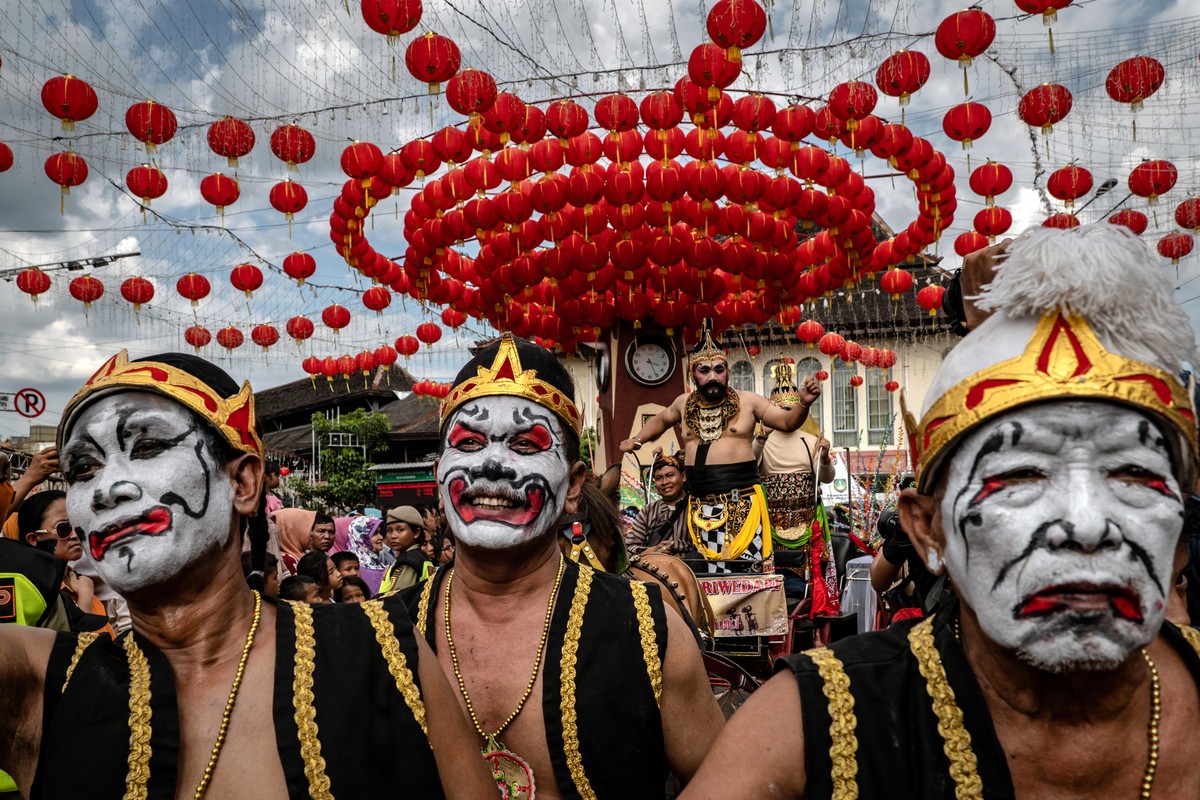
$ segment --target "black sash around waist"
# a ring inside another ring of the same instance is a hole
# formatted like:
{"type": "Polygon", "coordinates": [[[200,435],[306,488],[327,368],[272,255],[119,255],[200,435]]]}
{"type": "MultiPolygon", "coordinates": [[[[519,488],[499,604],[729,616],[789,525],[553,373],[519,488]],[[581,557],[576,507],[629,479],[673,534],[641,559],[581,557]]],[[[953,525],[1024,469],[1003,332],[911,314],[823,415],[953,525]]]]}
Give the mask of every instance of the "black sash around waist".
{"type": "Polygon", "coordinates": [[[705,464],[685,467],[686,483],[687,492],[695,496],[701,496],[728,492],[734,489],[747,489],[760,482],[757,463],[753,460],[729,464],[705,464]]]}

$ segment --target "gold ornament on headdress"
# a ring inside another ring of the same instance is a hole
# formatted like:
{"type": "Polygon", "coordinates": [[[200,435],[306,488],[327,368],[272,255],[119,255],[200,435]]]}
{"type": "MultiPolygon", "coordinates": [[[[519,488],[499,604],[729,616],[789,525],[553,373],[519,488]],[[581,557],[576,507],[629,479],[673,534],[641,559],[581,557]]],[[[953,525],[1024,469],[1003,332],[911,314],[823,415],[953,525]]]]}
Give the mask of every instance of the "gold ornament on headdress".
{"type": "Polygon", "coordinates": [[[711,321],[706,319],[702,327],[701,340],[689,356],[689,363],[694,364],[701,362],[718,360],[724,362],[728,361],[727,353],[714,343],[711,333],[711,321]]]}
{"type": "Polygon", "coordinates": [[[799,392],[795,377],[795,364],[790,358],[772,366],[773,386],[770,393],[770,401],[777,406],[791,406],[800,402],[799,392]]]}
{"type": "Polygon", "coordinates": [[[58,432],[59,446],[63,445],[66,431],[74,413],[86,399],[96,393],[121,388],[133,389],[157,393],[177,401],[213,425],[235,450],[264,456],[265,450],[257,432],[254,396],[249,382],[244,382],[241,391],[233,397],[225,398],[200,379],[182,369],[165,363],[150,361],[129,362],[127,350],[122,350],[106,362],[84,385],[68,403],[63,412],[58,432]]]}
{"type": "Polygon", "coordinates": [[[933,404],[918,425],[912,415],[904,409],[919,488],[923,493],[939,462],[958,438],[985,421],[1017,407],[1044,400],[1065,399],[1092,399],[1112,401],[1146,411],[1179,432],[1189,447],[1184,456],[1195,462],[1197,451],[1197,421],[1186,389],[1177,377],[1158,368],[1106,350],[1084,318],[1052,311],[1041,318],[1025,351],[1021,355],[984,368],[950,389],[933,404]]]}
{"type": "Polygon", "coordinates": [[[478,367],[476,375],[468,378],[453,388],[443,402],[441,413],[441,425],[445,424],[454,410],[466,402],[476,398],[506,395],[527,399],[552,411],[564,421],[577,436],[580,432],[581,422],[579,412],[573,401],[558,388],[538,377],[535,369],[523,370],[516,343],[511,333],[504,333],[491,368],[478,367]]]}

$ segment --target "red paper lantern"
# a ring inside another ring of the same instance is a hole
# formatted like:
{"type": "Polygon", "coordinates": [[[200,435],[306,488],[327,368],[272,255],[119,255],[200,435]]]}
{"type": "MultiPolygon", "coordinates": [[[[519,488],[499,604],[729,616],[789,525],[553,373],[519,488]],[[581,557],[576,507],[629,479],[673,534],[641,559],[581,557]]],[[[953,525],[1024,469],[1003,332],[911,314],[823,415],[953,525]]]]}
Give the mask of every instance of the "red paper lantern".
{"type": "Polygon", "coordinates": [[[272,152],[275,156],[286,164],[289,170],[295,170],[299,164],[309,161],[315,153],[315,140],[312,133],[294,123],[276,128],[270,137],[270,144],[272,152]]]}
{"type": "Polygon", "coordinates": [[[972,230],[961,234],[955,239],[954,248],[957,255],[964,257],[988,246],[988,240],[984,235],[976,231],[972,230]]]}
{"type": "Polygon", "coordinates": [[[452,329],[456,329],[465,323],[467,318],[466,314],[452,307],[446,307],[441,313],[441,317],[443,324],[452,329]]]}
{"type": "Polygon", "coordinates": [[[373,351],[365,350],[357,354],[354,358],[356,368],[363,373],[364,379],[364,388],[367,388],[367,379],[372,371],[378,366],[378,361],[373,351]]]}
{"type": "Polygon", "coordinates": [[[1200,230],[1200,197],[1192,197],[1184,200],[1179,203],[1175,211],[1175,220],[1180,227],[1189,230],[1195,231],[1200,230]]]}
{"type": "MultiPolygon", "coordinates": [[[[1146,56],[1137,56],[1121,62],[1110,72],[1106,80],[1106,90],[1110,97],[1117,102],[1130,105],[1131,113],[1136,113],[1142,106],[1144,100],[1154,94],[1161,86],[1165,78],[1165,71],[1161,63],[1154,59],[1146,56]]],[[[1136,119],[1132,124],[1132,138],[1136,142],[1136,119]]]]}
{"type": "Polygon", "coordinates": [[[267,352],[271,346],[277,343],[279,339],[279,333],[276,328],[268,324],[261,324],[256,326],[252,329],[251,336],[252,341],[263,348],[264,352],[267,352]]]}
{"type": "Polygon", "coordinates": [[[945,290],[943,286],[936,284],[930,284],[919,290],[917,294],[917,303],[923,308],[929,311],[931,317],[936,316],[937,310],[942,307],[945,290]]]}
{"type": "Polygon", "coordinates": [[[893,380],[889,381],[885,384],[885,390],[890,393],[892,393],[899,389],[899,383],[893,380]]]}
{"type": "Polygon", "coordinates": [[[69,291],[72,297],[83,303],[84,309],[88,309],[91,303],[99,299],[104,293],[103,282],[91,275],[83,275],[73,279],[69,285],[69,291]]]}
{"type": "Polygon", "coordinates": [[[1116,212],[1109,217],[1107,221],[1112,224],[1122,225],[1128,228],[1136,234],[1140,236],[1147,229],[1149,221],[1145,214],[1139,211],[1131,209],[1123,209],[1116,212]]]}
{"type": "Polygon", "coordinates": [[[129,303],[133,304],[135,312],[140,310],[141,306],[153,299],[155,292],[153,285],[149,280],[141,277],[130,277],[123,282],[120,290],[123,297],[129,303]]]}
{"type": "Polygon", "coordinates": [[[351,319],[351,314],[346,308],[335,303],[325,308],[322,313],[322,322],[329,328],[335,331],[339,331],[347,326],[351,319]]]}
{"type": "Polygon", "coordinates": [[[93,88],[85,81],[68,74],[49,79],[43,86],[41,93],[42,102],[47,111],[54,116],[60,118],[63,131],[73,131],[75,122],[85,120],[94,114],[98,107],[98,98],[93,88]]]}
{"type": "Polygon", "coordinates": [[[12,151],[7,145],[0,141],[0,173],[8,171],[12,166],[14,162],[14,159],[12,151]]]}
{"type": "Polygon", "coordinates": [[[891,296],[893,301],[899,300],[900,295],[912,288],[914,281],[912,274],[905,269],[892,269],[884,273],[880,278],[880,287],[891,296]]]}
{"type": "Polygon", "coordinates": [[[756,0],[719,0],[709,12],[707,20],[707,30],[712,41],[726,49],[727,55],[731,61],[740,62],[742,50],[752,46],[760,40],[766,30],[767,22],[766,13],[756,0]]]}
{"type": "Polygon", "coordinates": [[[798,149],[800,141],[812,132],[814,121],[814,112],[808,106],[796,105],[790,105],[776,113],[772,128],[772,132],[778,139],[789,142],[792,150],[798,149]]]}
{"type": "Polygon", "coordinates": [[[51,281],[48,275],[38,268],[28,268],[18,273],[16,283],[19,290],[30,295],[35,304],[39,296],[47,291],[51,285],[51,281]]]}
{"type": "Polygon", "coordinates": [[[199,353],[200,349],[211,343],[212,339],[211,333],[204,326],[195,325],[186,329],[184,335],[185,341],[199,353]]]}
{"type": "Polygon", "coordinates": [[[891,55],[882,62],[876,72],[876,84],[880,91],[887,95],[898,98],[902,108],[908,104],[912,94],[922,88],[930,77],[931,67],[928,57],[919,51],[901,50],[891,55]]]}
{"type": "MultiPolygon", "coordinates": [[[[851,80],[838,85],[830,92],[828,108],[839,119],[846,122],[861,120],[872,112],[877,102],[877,94],[874,88],[867,82],[851,80]]],[[[847,129],[852,131],[855,127],[847,124],[847,129]]]]}
{"type": "Polygon", "coordinates": [[[1146,160],[1135,167],[1128,178],[1129,189],[1133,194],[1146,198],[1151,205],[1156,204],[1158,197],[1173,188],[1178,178],[1178,171],[1171,162],[1164,160],[1146,160]]]}
{"type": "Polygon", "coordinates": [[[984,196],[987,205],[992,207],[996,195],[1004,194],[1011,186],[1013,180],[1012,171],[1006,166],[990,160],[984,164],[978,167],[972,172],[969,181],[970,188],[974,193],[984,196]]]}
{"type": "Polygon", "coordinates": [[[1177,265],[1179,260],[1192,252],[1194,245],[1194,239],[1190,234],[1178,231],[1166,234],[1157,244],[1157,252],[1165,258],[1171,259],[1171,263],[1177,265]]]}
{"type": "Polygon", "coordinates": [[[370,142],[355,141],[346,147],[343,151],[340,158],[340,165],[344,173],[352,178],[360,180],[374,176],[378,174],[383,165],[383,154],[379,146],[370,142]]]}
{"type": "Polygon", "coordinates": [[[966,102],[950,108],[943,117],[943,129],[948,137],[961,143],[962,149],[969,149],[974,141],[982,137],[989,130],[992,120],[992,113],[981,103],[966,102]]]}
{"type": "Polygon", "coordinates": [[[146,101],[131,105],[127,111],[125,117],[127,128],[136,139],[144,143],[147,153],[153,153],[157,146],[169,141],[177,131],[177,119],[173,112],[167,107],[153,101],[146,101]]]}
{"type": "Polygon", "coordinates": [[[183,297],[190,300],[193,308],[198,306],[200,300],[208,296],[211,290],[211,285],[207,278],[194,272],[190,272],[179,278],[176,284],[177,292],[183,297]]]}
{"type": "Polygon", "coordinates": [[[713,43],[703,43],[695,48],[689,57],[688,66],[688,76],[697,86],[707,89],[709,102],[715,103],[719,100],[723,89],[731,84],[740,76],[742,62],[730,60],[725,49],[713,43]]]}
{"type": "Polygon", "coordinates": [[[226,117],[212,124],[209,128],[207,137],[210,148],[219,155],[226,157],[230,168],[237,168],[239,158],[249,154],[255,145],[255,135],[249,124],[242,120],[231,117],[226,117]]]}
{"type": "Polygon", "coordinates": [[[399,36],[412,30],[421,20],[423,9],[421,0],[362,0],[361,13],[367,25],[373,30],[388,37],[393,43],[399,36]]]}
{"type": "Polygon", "coordinates": [[[818,349],[825,355],[832,356],[840,352],[845,345],[846,341],[840,334],[830,332],[821,336],[818,342],[818,349]]]}
{"type": "Polygon", "coordinates": [[[291,232],[291,224],[294,214],[298,213],[306,207],[308,200],[307,192],[302,185],[288,179],[274,185],[269,194],[269,200],[273,208],[277,211],[284,214],[289,223],[289,237],[291,232]]]}
{"type": "Polygon", "coordinates": [[[1067,116],[1073,105],[1072,95],[1065,87],[1055,84],[1044,83],[1026,92],[1018,104],[1018,115],[1027,125],[1040,128],[1044,135],[1049,135],[1054,125],[1067,116]]]}
{"type": "Polygon", "coordinates": [[[849,382],[850,385],[856,388],[863,385],[864,381],[863,377],[857,374],[850,377],[849,382]]]}
{"type": "Polygon", "coordinates": [[[404,356],[406,359],[417,353],[420,348],[420,343],[418,339],[412,335],[406,334],[397,338],[395,342],[395,348],[399,354],[404,356]]]}
{"type": "Polygon", "coordinates": [[[1069,229],[1080,226],[1080,222],[1073,214],[1063,212],[1054,214],[1047,218],[1041,223],[1042,227],[1047,227],[1061,229],[1069,229]]]}
{"type": "Polygon", "coordinates": [[[877,366],[883,369],[889,369],[896,364],[897,358],[896,354],[892,349],[883,348],[878,355],[877,366]]]}
{"type": "Polygon", "coordinates": [[[604,97],[597,101],[594,112],[595,119],[599,125],[610,132],[617,132],[633,130],[637,125],[639,117],[639,110],[637,105],[628,95],[618,94],[612,94],[604,97]]]}
{"type": "Polygon", "coordinates": [[[374,351],[375,356],[379,364],[389,367],[398,361],[398,354],[394,347],[386,344],[381,346],[374,351]]]}
{"type": "Polygon", "coordinates": [[[244,336],[240,330],[233,326],[228,326],[218,331],[216,335],[216,339],[217,343],[228,351],[231,351],[241,346],[244,341],[244,336]]]}
{"type": "Polygon", "coordinates": [[[298,346],[305,340],[311,337],[314,332],[314,324],[304,316],[294,316],[287,321],[285,325],[285,330],[289,336],[295,340],[298,346]]]}
{"type": "Polygon", "coordinates": [[[391,294],[388,289],[382,286],[373,286],[366,290],[363,295],[363,303],[365,307],[376,312],[380,316],[383,310],[387,308],[391,302],[391,294]]]}
{"type": "Polygon", "coordinates": [[[46,161],[44,169],[47,176],[61,187],[60,206],[60,214],[64,209],[64,197],[70,193],[70,188],[82,184],[88,178],[88,168],[84,159],[80,156],[69,151],[52,154],[46,161]]]}
{"type": "Polygon", "coordinates": [[[152,199],[157,199],[165,193],[168,187],[168,182],[164,173],[156,167],[144,164],[130,170],[127,174],[126,179],[127,186],[132,193],[141,199],[144,205],[149,206],[152,199]]]}
{"type": "Polygon", "coordinates": [[[283,259],[283,267],[285,274],[297,281],[300,286],[304,286],[304,281],[315,273],[316,267],[316,262],[314,257],[307,253],[299,252],[293,252],[283,259]]]}
{"type": "Polygon", "coordinates": [[[416,337],[427,346],[430,347],[435,343],[440,340],[442,333],[441,329],[435,324],[431,322],[426,322],[417,326],[416,331],[416,337]]]}
{"type": "Polygon", "coordinates": [[[1093,185],[1093,179],[1091,174],[1087,169],[1074,165],[1069,165],[1053,172],[1047,180],[1047,188],[1051,195],[1065,202],[1067,208],[1071,208],[1075,200],[1089,192],[1093,185]]]}
{"type": "Polygon", "coordinates": [[[234,288],[244,292],[248,298],[252,296],[253,292],[263,285],[263,274],[259,268],[251,264],[242,264],[231,270],[230,281],[234,288]]]}
{"type": "Polygon", "coordinates": [[[829,375],[828,371],[822,369],[817,371],[814,376],[817,380],[823,382],[829,379],[829,375]]]}
{"type": "Polygon", "coordinates": [[[935,46],[942,56],[951,60],[957,60],[963,70],[964,80],[964,95],[969,94],[969,90],[966,71],[974,59],[986,51],[994,39],[996,30],[993,18],[981,9],[969,9],[949,15],[940,23],[935,34],[935,46]]]}
{"type": "Polygon", "coordinates": [[[862,347],[854,341],[847,341],[838,354],[843,361],[847,363],[852,363],[857,361],[860,357],[862,353],[862,347]]]}
{"type": "Polygon", "coordinates": [[[1008,210],[997,206],[985,208],[976,214],[974,218],[974,227],[980,233],[988,237],[989,243],[994,242],[996,237],[1004,234],[1012,226],[1012,215],[1008,210]]]}
{"type": "Polygon", "coordinates": [[[428,32],[410,42],[406,50],[405,63],[410,73],[418,80],[427,84],[429,94],[437,94],[440,89],[440,84],[450,79],[459,71],[461,64],[461,53],[456,43],[448,38],[432,32],[428,32]]]}
{"type": "Polygon", "coordinates": [[[224,208],[237,201],[240,195],[240,186],[236,179],[225,176],[219,172],[205,177],[201,182],[201,193],[205,200],[215,206],[217,213],[223,217],[224,208]]]}
{"type": "Polygon", "coordinates": [[[474,123],[478,116],[492,107],[498,94],[495,80],[488,73],[475,69],[467,69],[461,71],[449,80],[446,91],[447,102],[458,113],[469,116],[474,123]]]}
{"type": "MultiPolygon", "coordinates": [[[[1057,19],[1057,11],[1070,4],[1073,0],[1014,0],[1016,5],[1023,11],[1030,14],[1041,14],[1045,26],[1051,26],[1057,19]]],[[[1048,30],[1049,45],[1050,53],[1054,54],[1055,50],[1052,32],[1048,30]]]]}

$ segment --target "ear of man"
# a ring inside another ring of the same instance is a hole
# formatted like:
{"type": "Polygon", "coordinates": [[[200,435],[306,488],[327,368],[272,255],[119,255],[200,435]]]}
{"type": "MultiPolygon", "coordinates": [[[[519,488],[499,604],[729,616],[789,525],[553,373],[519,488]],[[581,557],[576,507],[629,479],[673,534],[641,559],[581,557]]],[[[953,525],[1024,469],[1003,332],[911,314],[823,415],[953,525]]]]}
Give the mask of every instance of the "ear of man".
{"type": "Polygon", "coordinates": [[[941,515],[941,504],[939,496],[921,494],[916,489],[911,488],[901,491],[898,508],[902,528],[908,535],[917,553],[928,566],[929,555],[931,551],[937,554],[938,568],[930,571],[940,573],[945,545],[945,535],[941,515]]]}
{"type": "Polygon", "coordinates": [[[579,501],[585,481],[589,478],[589,468],[581,461],[575,461],[571,468],[569,485],[565,500],[564,513],[573,514],[578,512],[579,501]]]}
{"type": "Polygon", "coordinates": [[[246,453],[227,463],[226,470],[234,490],[234,508],[240,516],[252,516],[260,511],[259,506],[264,480],[264,462],[258,455],[246,453]]]}

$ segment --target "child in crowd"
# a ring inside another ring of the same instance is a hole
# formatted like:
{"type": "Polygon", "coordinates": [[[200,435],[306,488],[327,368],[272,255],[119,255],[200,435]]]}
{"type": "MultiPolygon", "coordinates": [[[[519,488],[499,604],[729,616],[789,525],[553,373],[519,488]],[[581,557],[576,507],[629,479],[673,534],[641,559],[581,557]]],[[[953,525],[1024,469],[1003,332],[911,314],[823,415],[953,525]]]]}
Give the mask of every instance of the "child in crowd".
{"type": "Polygon", "coordinates": [[[286,577],[279,585],[279,599],[306,603],[314,605],[321,604],[318,584],[314,579],[306,575],[297,574],[293,576],[286,577]]]}
{"type": "Polygon", "coordinates": [[[370,591],[365,581],[356,576],[343,577],[342,585],[334,594],[335,601],[339,603],[362,603],[370,599],[370,591]]]}
{"type": "Polygon", "coordinates": [[[344,552],[334,553],[331,557],[336,567],[344,579],[348,577],[359,578],[360,564],[359,559],[353,552],[343,551],[344,552]]]}

